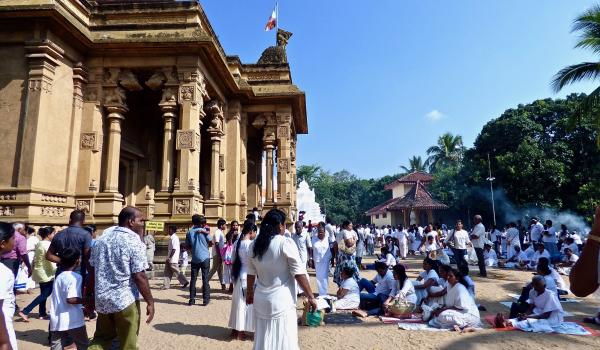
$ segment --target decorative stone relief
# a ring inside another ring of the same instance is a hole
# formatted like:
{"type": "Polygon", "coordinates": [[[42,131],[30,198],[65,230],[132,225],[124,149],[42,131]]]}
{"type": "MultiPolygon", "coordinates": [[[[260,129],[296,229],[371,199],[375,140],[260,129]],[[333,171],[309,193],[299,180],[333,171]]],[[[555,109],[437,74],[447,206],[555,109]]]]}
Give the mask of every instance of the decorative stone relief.
{"type": "Polygon", "coordinates": [[[163,72],[159,70],[154,73],[145,83],[146,86],[155,91],[159,90],[165,83],[167,80],[167,78],[163,72]]]}
{"type": "Polygon", "coordinates": [[[225,169],[225,163],[224,156],[225,155],[221,154],[219,156],[219,167],[220,171],[224,171],[225,169]]]}
{"type": "Polygon", "coordinates": [[[290,192],[286,192],[286,199],[289,200],[290,200],[291,197],[290,192]]]}
{"type": "Polygon", "coordinates": [[[197,188],[196,185],[195,180],[192,178],[191,177],[188,181],[188,190],[195,190],[197,188]]]}
{"type": "Polygon", "coordinates": [[[0,194],[0,200],[16,200],[16,194],[14,193],[5,194],[7,193],[3,194],[0,194]]]}
{"type": "Polygon", "coordinates": [[[164,87],[162,97],[160,103],[171,102],[177,102],[177,88],[175,87],[164,87]]]}
{"type": "Polygon", "coordinates": [[[267,126],[264,129],[263,140],[266,141],[274,141],[276,138],[276,134],[275,136],[276,130],[275,132],[275,127],[267,126]]]}
{"type": "Polygon", "coordinates": [[[276,119],[278,124],[290,124],[291,122],[291,115],[287,114],[277,114],[276,119]]]}
{"type": "Polygon", "coordinates": [[[152,200],[153,198],[153,194],[154,196],[153,190],[148,190],[145,194],[145,199],[148,200],[152,200]]]}
{"type": "Polygon", "coordinates": [[[263,114],[256,116],[252,124],[255,128],[260,129],[265,126],[266,122],[266,119],[263,114]]]}
{"type": "Polygon", "coordinates": [[[64,217],[65,215],[65,209],[61,207],[53,207],[47,206],[41,208],[41,216],[56,217],[64,217]]]}
{"type": "Polygon", "coordinates": [[[181,86],[179,90],[179,97],[180,101],[196,101],[196,87],[193,85],[188,85],[184,86],[181,86]]]}
{"type": "Polygon", "coordinates": [[[194,214],[196,214],[200,213],[200,203],[196,198],[194,201],[194,214]]]}
{"type": "Polygon", "coordinates": [[[96,102],[100,100],[100,95],[99,90],[100,92],[99,86],[89,86],[85,88],[84,87],[83,97],[84,95],[84,100],[88,102],[96,102]]]}
{"type": "Polygon", "coordinates": [[[190,129],[188,130],[177,130],[177,136],[176,149],[181,150],[188,149],[193,151],[198,149],[199,145],[200,136],[194,130],[190,129]]]}
{"type": "Polygon", "coordinates": [[[47,202],[61,203],[65,203],[68,201],[67,200],[66,196],[52,195],[46,194],[42,194],[41,199],[42,201],[47,202]]]}
{"type": "Polygon", "coordinates": [[[76,209],[83,211],[86,215],[90,213],[91,211],[91,200],[77,200],[76,203],[76,209]]]}
{"type": "Polygon", "coordinates": [[[240,162],[240,170],[242,174],[246,174],[247,170],[247,164],[246,159],[241,159],[240,162]]]}
{"type": "Polygon", "coordinates": [[[179,190],[180,188],[180,183],[179,178],[175,178],[174,181],[173,186],[175,190],[179,190]]]}
{"type": "Polygon", "coordinates": [[[188,199],[176,199],[175,202],[175,212],[180,215],[183,215],[190,214],[190,200],[188,199]]]}
{"type": "Polygon", "coordinates": [[[100,149],[99,143],[99,139],[97,133],[98,132],[82,132],[81,134],[80,149],[83,150],[90,150],[94,152],[98,152],[100,149]]]}
{"type": "Polygon", "coordinates": [[[34,78],[30,78],[28,83],[28,87],[29,91],[35,92],[38,91],[42,91],[46,93],[50,93],[52,92],[52,88],[53,82],[47,79],[41,78],[38,79],[34,78]]]}
{"type": "Polygon", "coordinates": [[[14,216],[15,214],[14,208],[10,206],[0,206],[0,216],[14,216]]]}
{"type": "Polygon", "coordinates": [[[289,172],[290,168],[290,163],[289,159],[285,158],[279,158],[278,161],[278,169],[283,172],[289,172]]]}
{"type": "Polygon", "coordinates": [[[125,92],[122,88],[116,87],[112,87],[108,88],[104,88],[104,104],[107,105],[124,105],[125,103],[125,92]]]}
{"type": "Polygon", "coordinates": [[[241,194],[241,200],[242,202],[246,202],[246,195],[243,191],[241,194]]]}
{"type": "Polygon", "coordinates": [[[126,89],[130,91],[139,91],[143,90],[143,88],[139,82],[136,76],[129,70],[121,70],[119,74],[117,79],[120,85],[124,87],[126,89]]]}
{"type": "Polygon", "coordinates": [[[289,139],[289,130],[288,126],[282,125],[281,125],[277,127],[277,137],[280,138],[285,139],[289,139]]]}
{"type": "Polygon", "coordinates": [[[97,191],[98,189],[97,183],[95,179],[91,179],[89,186],[89,190],[92,191],[97,191]]]}

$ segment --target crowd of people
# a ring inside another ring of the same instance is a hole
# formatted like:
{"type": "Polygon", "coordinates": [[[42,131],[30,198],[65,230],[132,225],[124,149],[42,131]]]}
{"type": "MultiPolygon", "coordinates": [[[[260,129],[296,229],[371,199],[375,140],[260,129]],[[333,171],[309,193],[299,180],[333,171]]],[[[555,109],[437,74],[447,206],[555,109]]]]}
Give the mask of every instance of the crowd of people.
{"type": "MultiPolygon", "coordinates": [[[[549,219],[542,225],[535,217],[527,230],[519,223],[509,223],[502,231],[494,227],[486,231],[481,216],[475,215],[471,231],[464,230],[462,221],[457,221],[451,230],[445,225],[378,227],[370,225],[353,225],[349,220],[336,225],[330,221],[316,223],[299,221],[290,226],[283,211],[273,208],[262,219],[256,211],[248,215],[242,224],[219,219],[213,231],[204,216],[193,215],[184,241],[180,242],[176,226],[167,226],[168,244],[163,273],[163,289],[171,288],[171,279],[176,277],[182,288],[189,288],[188,306],[196,305],[197,277],[202,279],[202,306],[209,305],[211,298],[209,281],[216,274],[223,292],[231,293],[229,324],[232,337],[240,340],[253,339],[255,349],[298,349],[296,304],[299,296],[303,297],[309,311],[350,312],[358,317],[385,316],[403,319],[419,317],[431,327],[467,332],[481,327],[480,311],[486,309],[476,302],[475,283],[469,275],[469,265],[477,265],[480,277],[486,277],[488,267],[528,269],[535,271],[535,277],[523,288],[508,317],[513,320],[542,319],[554,324],[562,322],[563,311],[559,300],[569,289],[561,276],[576,272],[584,242],[576,232],[570,232],[563,224],[558,232],[549,219]],[[408,256],[422,256],[422,269],[412,281],[404,262],[408,256]],[[313,294],[309,281],[308,268],[315,269],[317,293],[313,294]],[[373,264],[363,264],[363,256],[376,256],[373,264]],[[331,280],[338,289],[333,295],[328,292],[331,280]],[[365,277],[366,270],[376,270],[372,280],[365,277]],[[184,273],[190,265],[190,280],[184,273]]],[[[37,233],[22,223],[0,223],[0,308],[0,349],[18,349],[12,320],[15,313],[26,323],[33,308],[38,307],[40,318],[49,320],[48,337],[51,349],[57,350],[74,343],[77,349],[136,349],[141,316],[140,299],[146,302],[146,323],[154,318],[154,301],[148,279],[154,272],[155,238],[143,230],[143,214],[135,207],[125,207],[118,216],[118,225],[107,228],[96,238],[96,226],[85,224],[85,214],[77,209],[71,213],[68,227],[57,232],[53,227],[40,227],[37,233]],[[19,309],[15,298],[19,273],[25,274],[25,285],[39,284],[39,295],[26,307],[19,309]],[[85,320],[98,318],[93,338],[88,340],[85,320]]],[[[600,314],[585,320],[598,324],[600,314]]],[[[588,248],[586,263],[595,258],[588,248]]],[[[497,324],[505,324],[504,316],[498,315],[497,324]]]]}

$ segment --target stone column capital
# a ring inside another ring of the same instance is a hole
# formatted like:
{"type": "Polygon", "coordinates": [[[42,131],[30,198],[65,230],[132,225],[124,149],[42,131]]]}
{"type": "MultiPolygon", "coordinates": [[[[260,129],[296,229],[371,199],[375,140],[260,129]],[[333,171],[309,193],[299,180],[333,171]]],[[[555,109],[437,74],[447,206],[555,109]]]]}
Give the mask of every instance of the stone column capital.
{"type": "Polygon", "coordinates": [[[127,106],[123,104],[117,105],[118,104],[115,104],[111,105],[105,105],[106,111],[107,109],[108,115],[105,117],[108,119],[114,119],[123,120],[124,118],[124,114],[129,111],[128,110],[127,106]]]}
{"type": "Polygon", "coordinates": [[[163,114],[163,119],[167,120],[168,119],[172,119],[176,118],[177,114],[176,114],[178,107],[177,103],[175,102],[162,102],[158,104],[163,114]]]}

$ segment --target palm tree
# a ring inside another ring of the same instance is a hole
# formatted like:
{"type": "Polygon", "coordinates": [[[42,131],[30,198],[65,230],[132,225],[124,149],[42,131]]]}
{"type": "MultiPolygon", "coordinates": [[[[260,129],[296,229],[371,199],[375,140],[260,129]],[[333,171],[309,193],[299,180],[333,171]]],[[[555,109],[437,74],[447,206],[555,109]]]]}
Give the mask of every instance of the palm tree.
{"type": "Polygon", "coordinates": [[[413,156],[413,157],[409,159],[409,167],[403,166],[399,167],[407,173],[410,173],[418,171],[425,171],[426,167],[421,157],[422,156],[413,156]]]}
{"type": "Polygon", "coordinates": [[[443,166],[459,162],[461,160],[464,150],[462,138],[460,135],[453,135],[448,132],[446,132],[438,138],[437,145],[430,147],[427,151],[428,157],[424,165],[429,168],[432,173],[443,166]]]}
{"type": "MultiPolygon", "coordinates": [[[[597,54],[600,53],[600,5],[595,5],[574,20],[572,31],[580,31],[581,35],[575,47],[578,48],[589,49],[597,54]]],[[[594,80],[600,76],[600,62],[583,62],[563,68],[555,75],[551,84],[555,92],[558,92],[567,85],[584,80],[594,80]]],[[[600,86],[586,97],[580,106],[581,112],[588,115],[592,113],[592,110],[600,105],[600,86]]],[[[593,123],[599,132],[600,130],[600,114],[595,114],[593,123]]],[[[571,126],[576,125],[580,118],[580,115],[571,119],[571,126]]],[[[598,147],[600,148],[600,133],[597,140],[598,147]]]]}

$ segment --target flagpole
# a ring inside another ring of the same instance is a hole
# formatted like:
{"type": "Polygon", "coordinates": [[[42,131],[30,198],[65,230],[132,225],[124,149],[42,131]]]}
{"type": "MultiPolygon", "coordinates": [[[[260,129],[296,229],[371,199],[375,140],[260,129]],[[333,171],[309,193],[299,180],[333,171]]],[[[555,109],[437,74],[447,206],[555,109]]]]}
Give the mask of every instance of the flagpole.
{"type": "Polygon", "coordinates": [[[276,0],[276,28],[279,29],[279,22],[280,18],[279,15],[279,10],[278,3],[276,0]]]}

